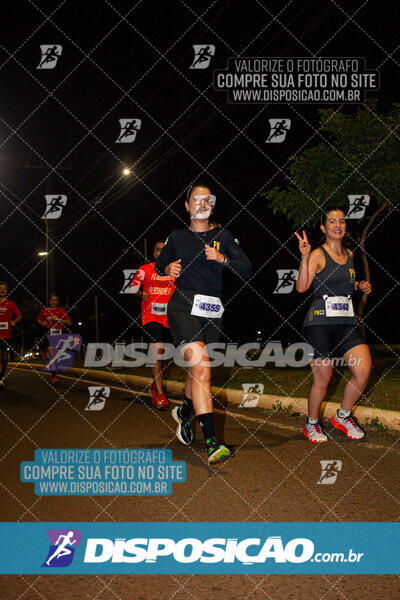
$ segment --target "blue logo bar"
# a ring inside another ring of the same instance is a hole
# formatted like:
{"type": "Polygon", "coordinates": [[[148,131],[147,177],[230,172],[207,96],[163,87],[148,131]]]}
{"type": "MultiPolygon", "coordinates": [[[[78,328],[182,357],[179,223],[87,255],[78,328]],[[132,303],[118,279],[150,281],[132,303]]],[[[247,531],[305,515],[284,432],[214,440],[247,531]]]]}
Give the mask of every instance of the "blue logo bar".
{"type": "Polygon", "coordinates": [[[0,555],[0,574],[182,574],[398,574],[400,570],[400,523],[280,523],[192,522],[171,523],[34,523],[0,523],[1,548],[0,555]]]}

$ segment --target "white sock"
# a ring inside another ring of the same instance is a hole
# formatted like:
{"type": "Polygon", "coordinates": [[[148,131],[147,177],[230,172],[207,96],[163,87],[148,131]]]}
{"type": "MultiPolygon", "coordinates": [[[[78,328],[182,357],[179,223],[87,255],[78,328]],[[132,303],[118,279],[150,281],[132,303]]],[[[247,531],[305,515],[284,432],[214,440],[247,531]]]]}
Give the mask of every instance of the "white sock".
{"type": "Polygon", "coordinates": [[[337,413],[340,418],[346,418],[350,416],[351,412],[351,410],[348,410],[341,408],[337,411],[337,413]]]}

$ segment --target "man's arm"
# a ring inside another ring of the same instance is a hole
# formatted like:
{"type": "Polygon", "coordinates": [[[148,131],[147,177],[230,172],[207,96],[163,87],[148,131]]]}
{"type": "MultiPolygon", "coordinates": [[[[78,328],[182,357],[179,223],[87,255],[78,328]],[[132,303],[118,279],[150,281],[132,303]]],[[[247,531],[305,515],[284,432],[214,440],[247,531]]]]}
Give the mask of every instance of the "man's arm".
{"type": "Polygon", "coordinates": [[[15,316],[15,318],[10,322],[12,326],[14,326],[20,321],[22,317],[21,312],[15,303],[12,309],[15,316]]]}

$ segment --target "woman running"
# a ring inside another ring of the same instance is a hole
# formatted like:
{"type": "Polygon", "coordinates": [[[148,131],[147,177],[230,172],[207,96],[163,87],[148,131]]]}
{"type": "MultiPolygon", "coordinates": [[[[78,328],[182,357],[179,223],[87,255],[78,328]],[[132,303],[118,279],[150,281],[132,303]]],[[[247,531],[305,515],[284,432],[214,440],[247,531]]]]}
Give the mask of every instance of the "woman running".
{"type": "Polygon", "coordinates": [[[319,420],[319,411],[326,394],[333,370],[333,359],[343,357],[351,373],[351,377],[345,388],[341,406],[331,421],[334,426],[344,432],[350,440],[361,440],[365,433],[351,415],[352,408],[358,400],[366,387],[371,369],[371,357],[369,349],[357,325],[357,319],[353,311],[352,296],[355,289],[369,294],[372,288],[368,281],[355,281],[353,253],[342,244],[346,231],[346,219],[343,210],[335,207],[326,210],[323,215],[321,227],[326,239],[322,246],[312,251],[304,229],[302,237],[296,232],[302,257],[296,285],[297,292],[304,293],[312,286],[313,290],[313,300],[303,324],[303,334],[314,350],[311,365],[313,380],[308,397],[308,416],[303,432],[308,440],[315,443],[327,441],[327,437],[319,420]]]}
{"type": "Polygon", "coordinates": [[[215,433],[212,403],[210,362],[207,345],[218,342],[221,333],[223,308],[220,298],[222,283],[222,271],[227,268],[243,279],[248,279],[251,274],[251,264],[237,241],[227,229],[216,227],[210,227],[209,219],[216,200],[209,187],[201,182],[192,185],[188,191],[185,207],[190,217],[190,224],[188,228],[173,231],[167,239],[160,255],[156,262],[155,269],[158,274],[176,277],[176,289],[168,303],[167,316],[172,336],[178,346],[185,345],[182,349],[185,361],[189,363],[193,357],[201,358],[188,368],[183,406],[174,408],[171,415],[178,424],[177,437],[184,445],[190,445],[193,441],[193,432],[191,422],[193,409],[203,432],[209,463],[215,463],[230,457],[230,452],[226,446],[218,442],[215,433]]]}
{"type": "MultiPolygon", "coordinates": [[[[42,326],[47,328],[50,335],[57,335],[62,334],[64,325],[68,327],[71,325],[71,321],[64,308],[58,306],[59,302],[59,297],[55,294],[51,294],[49,298],[49,307],[42,308],[38,316],[38,323],[42,326]]],[[[52,370],[51,373],[51,383],[55,384],[59,381],[56,375],[56,371],[52,370]]],[[[47,349],[47,356],[49,359],[50,353],[54,352],[54,347],[49,345],[47,349]]]]}

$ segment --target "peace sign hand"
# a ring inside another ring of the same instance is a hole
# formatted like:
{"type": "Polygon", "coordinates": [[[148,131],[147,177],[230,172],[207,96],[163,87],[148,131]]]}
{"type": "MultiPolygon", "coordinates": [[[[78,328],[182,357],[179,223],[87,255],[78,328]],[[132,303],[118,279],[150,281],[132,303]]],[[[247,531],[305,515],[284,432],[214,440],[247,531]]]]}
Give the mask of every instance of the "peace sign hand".
{"type": "Polygon", "coordinates": [[[303,236],[300,236],[296,231],[295,234],[299,241],[299,249],[301,253],[304,258],[308,258],[310,254],[311,250],[311,245],[308,240],[305,230],[303,230],[303,236]]]}

